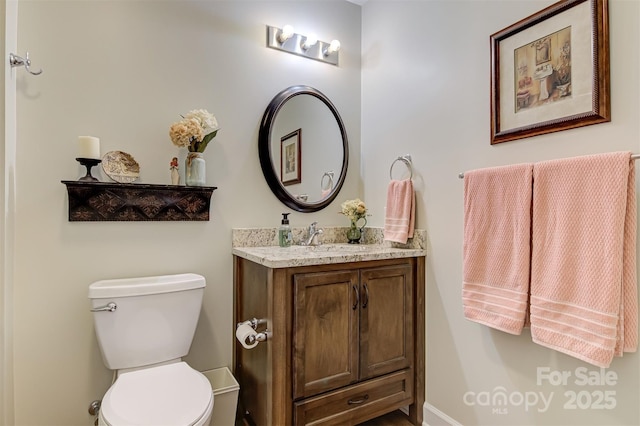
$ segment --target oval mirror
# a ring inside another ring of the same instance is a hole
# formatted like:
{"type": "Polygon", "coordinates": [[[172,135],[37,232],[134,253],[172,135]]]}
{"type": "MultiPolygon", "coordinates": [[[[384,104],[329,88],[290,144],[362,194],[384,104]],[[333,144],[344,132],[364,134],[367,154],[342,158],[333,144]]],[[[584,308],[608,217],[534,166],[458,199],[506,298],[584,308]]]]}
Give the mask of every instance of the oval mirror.
{"type": "Polygon", "coordinates": [[[314,212],[326,207],[335,199],[345,180],[348,162],[348,142],[343,122],[336,108],[326,96],[316,89],[308,86],[292,86],[278,93],[269,104],[263,116],[259,132],[259,154],[262,171],[269,186],[276,197],[290,208],[302,212],[314,212]]]}

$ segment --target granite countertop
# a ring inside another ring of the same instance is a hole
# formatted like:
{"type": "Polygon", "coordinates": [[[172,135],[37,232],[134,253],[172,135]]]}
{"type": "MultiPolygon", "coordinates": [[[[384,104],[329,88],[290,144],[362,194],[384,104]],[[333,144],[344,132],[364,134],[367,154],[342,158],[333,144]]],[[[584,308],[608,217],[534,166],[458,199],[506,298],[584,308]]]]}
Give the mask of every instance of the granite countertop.
{"type": "Polygon", "coordinates": [[[311,246],[294,245],[284,248],[272,243],[278,230],[270,228],[263,229],[234,229],[232,254],[271,268],[279,268],[330,264],[426,256],[426,250],[424,249],[425,235],[423,231],[417,229],[413,238],[404,245],[382,241],[381,229],[367,228],[368,235],[364,239],[363,244],[349,244],[341,242],[345,240],[340,229],[325,229],[324,239],[322,244],[311,246]]]}

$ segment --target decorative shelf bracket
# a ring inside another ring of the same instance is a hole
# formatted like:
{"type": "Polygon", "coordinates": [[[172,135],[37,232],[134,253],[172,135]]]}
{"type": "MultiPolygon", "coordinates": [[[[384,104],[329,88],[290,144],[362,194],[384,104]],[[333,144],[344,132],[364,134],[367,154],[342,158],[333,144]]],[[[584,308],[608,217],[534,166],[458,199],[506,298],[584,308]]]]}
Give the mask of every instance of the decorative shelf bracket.
{"type": "Polygon", "coordinates": [[[143,184],[126,184],[102,182],[74,181],[61,181],[67,187],[69,206],[69,221],[209,221],[210,200],[213,192],[218,187],[193,187],[169,185],[143,184]]]}

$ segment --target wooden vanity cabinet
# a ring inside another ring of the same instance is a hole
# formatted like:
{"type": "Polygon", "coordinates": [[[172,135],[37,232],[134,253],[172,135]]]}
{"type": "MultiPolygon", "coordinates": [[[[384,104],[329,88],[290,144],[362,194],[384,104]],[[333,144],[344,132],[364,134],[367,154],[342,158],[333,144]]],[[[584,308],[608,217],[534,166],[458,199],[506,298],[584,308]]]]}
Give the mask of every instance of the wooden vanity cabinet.
{"type": "Polygon", "coordinates": [[[410,266],[406,264],[352,270],[294,274],[293,363],[294,396],[296,400],[373,377],[410,367],[413,359],[413,344],[409,337],[413,336],[412,305],[413,276],[410,266]]]}
{"type": "Polygon", "coordinates": [[[271,334],[269,340],[252,349],[245,349],[237,341],[234,347],[234,367],[240,385],[239,414],[246,424],[269,425],[334,425],[356,424],[408,405],[411,421],[417,425],[422,423],[422,408],[424,401],[424,257],[419,257],[314,266],[271,268],[234,256],[235,308],[235,323],[255,317],[267,320],[258,331],[267,328],[271,334]]]}

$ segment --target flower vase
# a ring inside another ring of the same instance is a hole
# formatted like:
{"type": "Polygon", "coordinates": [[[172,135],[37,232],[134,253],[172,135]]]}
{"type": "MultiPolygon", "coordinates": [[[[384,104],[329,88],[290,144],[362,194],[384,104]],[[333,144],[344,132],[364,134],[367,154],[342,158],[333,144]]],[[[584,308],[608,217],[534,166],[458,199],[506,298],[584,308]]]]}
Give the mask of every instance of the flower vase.
{"type": "Polygon", "coordinates": [[[202,153],[198,152],[189,152],[185,162],[185,184],[188,186],[205,186],[206,178],[206,163],[202,153]]]}
{"type": "Polygon", "coordinates": [[[347,238],[349,244],[359,244],[362,236],[362,232],[367,222],[365,218],[361,218],[355,220],[351,220],[350,228],[347,231],[347,238]],[[364,224],[360,227],[357,224],[360,219],[364,220],[364,224]]]}

